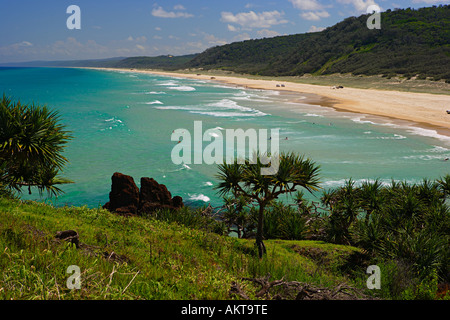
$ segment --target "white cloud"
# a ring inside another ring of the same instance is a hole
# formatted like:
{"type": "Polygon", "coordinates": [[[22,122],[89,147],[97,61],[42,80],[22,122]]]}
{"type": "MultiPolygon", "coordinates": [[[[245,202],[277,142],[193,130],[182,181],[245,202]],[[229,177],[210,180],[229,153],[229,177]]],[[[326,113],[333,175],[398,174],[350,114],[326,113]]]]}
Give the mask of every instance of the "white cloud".
{"type": "Polygon", "coordinates": [[[234,32],[238,32],[240,29],[239,28],[232,25],[228,24],[227,27],[229,31],[234,32]]]}
{"type": "Polygon", "coordinates": [[[16,57],[34,52],[36,50],[33,46],[33,44],[27,41],[21,41],[23,42],[15,43],[10,45],[4,46],[0,46],[0,57],[16,57]]]}
{"type": "Polygon", "coordinates": [[[370,5],[377,5],[374,0],[336,0],[340,3],[345,4],[349,4],[353,5],[356,10],[361,13],[366,13],[367,9],[370,5]]]}
{"type": "Polygon", "coordinates": [[[186,9],[183,5],[179,4],[174,6],[174,10],[186,10],[186,9]]]}
{"type": "Polygon", "coordinates": [[[247,33],[241,33],[243,34],[239,34],[234,37],[233,36],[232,42],[237,42],[241,41],[250,40],[251,38],[249,34],[247,33]]]}
{"type": "Polygon", "coordinates": [[[209,46],[223,45],[227,43],[227,41],[223,39],[218,38],[215,36],[211,34],[203,33],[204,37],[203,38],[209,46]]]}
{"type": "Polygon", "coordinates": [[[323,9],[326,7],[331,7],[330,5],[326,6],[323,5],[316,0],[288,0],[293,4],[294,8],[299,9],[303,11],[300,15],[303,19],[313,21],[317,21],[322,18],[326,18],[330,16],[328,12],[323,9]]]}
{"type": "Polygon", "coordinates": [[[108,48],[102,45],[98,44],[93,40],[89,40],[85,43],[81,43],[73,37],[69,37],[63,41],[57,41],[52,44],[48,47],[43,50],[47,50],[49,54],[54,55],[61,55],[69,57],[73,57],[95,55],[99,55],[104,54],[108,52],[108,48]]]}
{"type": "Polygon", "coordinates": [[[323,9],[323,7],[318,1],[314,0],[289,0],[293,5],[296,9],[305,10],[319,10],[323,9]]]}
{"type": "Polygon", "coordinates": [[[318,11],[312,12],[314,11],[309,11],[307,12],[301,13],[300,16],[304,19],[312,21],[317,21],[321,19],[322,18],[326,18],[330,16],[330,14],[326,11],[318,11]]]}
{"type": "Polygon", "coordinates": [[[256,13],[254,11],[237,13],[236,15],[230,12],[221,12],[221,21],[223,22],[232,23],[240,25],[245,28],[269,28],[274,25],[288,23],[288,21],[282,18],[284,16],[284,12],[275,11],[256,13]]]}
{"type": "Polygon", "coordinates": [[[313,32],[319,32],[324,30],[326,28],[322,27],[317,27],[313,25],[312,25],[308,31],[308,32],[312,33],[313,32]]]}
{"type": "Polygon", "coordinates": [[[278,32],[271,30],[267,29],[263,29],[258,31],[257,32],[258,36],[265,37],[269,37],[267,38],[274,37],[280,35],[278,32]]]}
{"type": "MultiPolygon", "coordinates": [[[[152,10],[152,15],[156,17],[163,18],[189,18],[193,17],[193,15],[186,12],[176,11],[169,11],[171,12],[165,11],[160,5],[152,10]]],[[[180,5],[178,5],[173,8],[179,8],[174,10],[180,10],[180,5]]],[[[185,10],[184,6],[182,10],[185,10]]]]}
{"type": "Polygon", "coordinates": [[[147,40],[148,39],[144,36],[138,37],[135,38],[130,35],[126,40],[132,42],[132,41],[137,42],[146,42],[147,40]]]}
{"type": "Polygon", "coordinates": [[[29,47],[33,46],[33,44],[27,41],[22,41],[22,42],[15,44],[13,44],[13,46],[22,47],[29,47]]]}

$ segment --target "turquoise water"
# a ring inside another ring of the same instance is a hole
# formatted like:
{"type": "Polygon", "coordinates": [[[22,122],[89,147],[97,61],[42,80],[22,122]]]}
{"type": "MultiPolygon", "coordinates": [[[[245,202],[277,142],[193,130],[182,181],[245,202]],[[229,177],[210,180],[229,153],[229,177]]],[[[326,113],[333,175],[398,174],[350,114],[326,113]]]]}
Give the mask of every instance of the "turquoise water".
{"type": "MultiPolygon", "coordinates": [[[[35,102],[59,110],[62,120],[73,133],[74,138],[68,145],[64,155],[71,161],[62,175],[77,182],[63,187],[65,194],[52,201],[57,205],[85,205],[96,207],[108,201],[112,173],[119,172],[133,176],[138,186],[140,177],[151,177],[166,185],[173,195],[181,195],[185,201],[198,204],[211,202],[213,206],[220,205],[221,200],[213,189],[217,165],[173,164],[170,153],[177,142],[171,141],[172,130],[183,128],[193,132],[194,121],[203,121],[203,131],[210,128],[227,129],[280,129],[280,151],[295,151],[310,157],[321,165],[322,187],[327,188],[339,186],[350,177],[359,183],[364,180],[379,178],[387,184],[393,179],[417,182],[425,177],[433,179],[448,173],[450,163],[443,160],[450,156],[450,138],[440,135],[434,130],[417,128],[411,123],[399,123],[392,120],[352,113],[338,112],[331,108],[305,104],[303,95],[281,94],[276,91],[263,91],[223,85],[219,83],[135,73],[75,69],[31,68],[0,68],[0,92],[24,102],[35,102]]],[[[39,199],[36,191],[30,198],[39,199]]]]}

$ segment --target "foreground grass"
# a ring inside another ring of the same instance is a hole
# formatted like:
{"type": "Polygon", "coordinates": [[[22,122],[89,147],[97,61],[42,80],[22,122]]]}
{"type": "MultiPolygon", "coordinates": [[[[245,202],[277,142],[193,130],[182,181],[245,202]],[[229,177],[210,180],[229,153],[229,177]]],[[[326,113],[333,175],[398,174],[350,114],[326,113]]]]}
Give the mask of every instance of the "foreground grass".
{"type": "Polygon", "coordinates": [[[366,281],[365,269],[360,271],[361,277],[348,278],[342,271],[349,257],[360,251],[356,248],[311,241],[266,241],[268,253],[262,260],[258,259],[253,247],[254,241],[226,237],[152,219],[136,217],[127,218],[115,215],[101,209],[96,210],[85,208],[56,208],[40,203],[0,199],[0,299],[204,299],[239,299],[237,295],[229,293],[232,283],[237,282],[250,298],[254,300],[258,288],[251,282],[243,281],[242,277],[259,278],[270,274],[272,279],[294,280],[332,288],[342,283],[363,289],[366,281]],[[81,244],[78,249],[72,244],[54,239],[56,232],[69,229],[77,230],[81,244]],[[66,273],[70,265],[79,266],[81,273],[81,290],[68,290],[66,283],[71,274],[66,273]]]}

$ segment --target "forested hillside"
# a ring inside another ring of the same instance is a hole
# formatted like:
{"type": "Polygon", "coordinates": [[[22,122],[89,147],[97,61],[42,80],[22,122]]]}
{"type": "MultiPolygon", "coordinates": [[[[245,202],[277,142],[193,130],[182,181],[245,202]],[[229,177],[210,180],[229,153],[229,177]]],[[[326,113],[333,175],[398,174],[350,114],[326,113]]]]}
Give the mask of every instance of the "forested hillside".
{"type": "Polygon", "coordinates": [[[190,61],[187,66],[192,68],[221,69],[244,73],[272,76],[293,76],[307,73],[316,74],[348,73],[369,75],[380,74],[390,75],[402,74],[408,77],[417,75],[421,78],[430,77],[434,80],[444,79],[450,82],[450,5],[436,7],[422,8],[417,10],[411,9],[391,10],[381,13],[381,29],[368,29],[366,23],[368,16],[351,17],[321,32],[276,37],[267,39],[251,40],[210,48],[190,61]]]}

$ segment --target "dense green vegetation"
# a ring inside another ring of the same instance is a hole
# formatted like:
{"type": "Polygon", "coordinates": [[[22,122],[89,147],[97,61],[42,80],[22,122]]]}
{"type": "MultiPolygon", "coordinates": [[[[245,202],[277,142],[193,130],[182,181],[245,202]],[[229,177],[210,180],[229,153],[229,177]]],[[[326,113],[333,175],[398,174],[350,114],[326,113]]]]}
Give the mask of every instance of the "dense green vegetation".
{"type": "MultiPolygon", "coordinates": [[[[417,185],[393,181],[391,185],[382,185],[378,180],[365,182],[359,187],[350,179],[342,187],[332,190],[324,190],[319,202],[312,202],[305,199],[302,193],[297,193],[293,199],[295,204],[291,205],[276,202],[272,202],[264,213],[264,239],[305,240],[318,240],[330,243],[350,245],[360,248],[364,253],[363,259],[381,267],[390,280],[382,286],[383,298],[429,298],[429,292],[436,292],[439,283],[444,284],[450,281],[450,209],[447,202],[450,194],[450,174],[436,181],[425,180],[417,185]]],[[[239,237],[251,237],[258,220],[258,207],[243,198],[226,198],[225,210],[222,214],[223,220],[239,237]]],[[[356,263],[350,268],[358,268],[356,263]]]]}
{"type": "Polygon", "coordinates": [[[185,55],[181,56],[163,55],[165,56],[149,57],[135,57],[127,58],[115,63],[114,66],[116,68],[125,68],[148,69],[157,69],[172,70],[176,70],[187,63],[193,59],[197,55],[185,55]]]}
{"type": "Polygon", "coordinates": [[[20,102],[14,102],[4,95],[0,100],[0,189],[8,191],[14,190],[19,191],[24,187],[28,188],[30,195],[32,187],[37,187],[41,193],[44,189],[55,195],[61,191],[57,185],[71,182],[58,176],[59,173],[68,161],[62,154],[66,144],[71,137],[63,125],[59,123],[59,117],[57,113],[44,106],[27,105],[20,102]]]}
{"type": "Polygon", "coordinates": [[[381,74],[388,76],[399,74],[409,77],[417,75],[421,78],[430,77],[435,80],[445,79],[450,82],[450,49],[448,41],[450,37],[450,5],[428,8],[391,10],[381,13],[381,30],[366,28],[367,15],[349,18],[321,32],[276,37],[267,39],[251,40],[211,48],[196,57],[187,65],[192,68],[220,69],[244,73],[273,76],[300,76],[304,74],[322,74],[345,73],[372,75],[381,74]]]}

